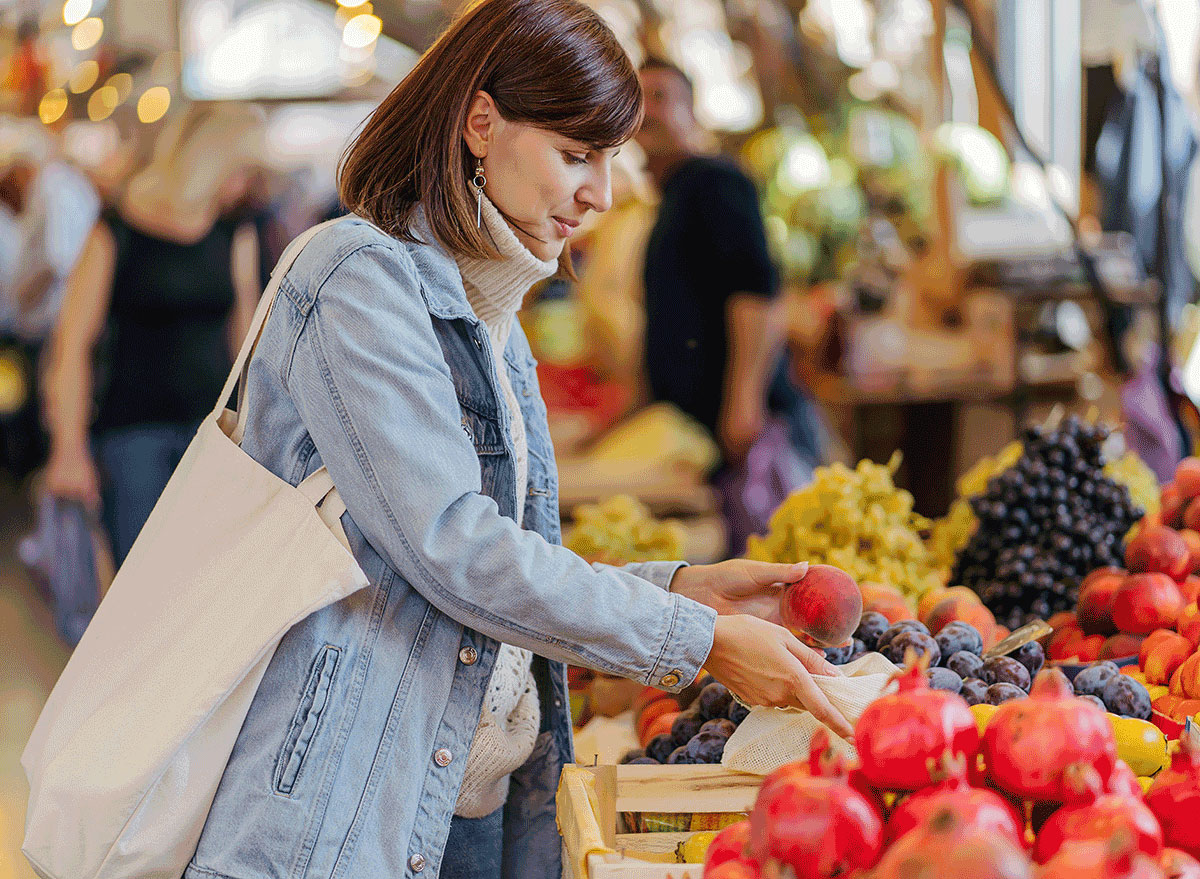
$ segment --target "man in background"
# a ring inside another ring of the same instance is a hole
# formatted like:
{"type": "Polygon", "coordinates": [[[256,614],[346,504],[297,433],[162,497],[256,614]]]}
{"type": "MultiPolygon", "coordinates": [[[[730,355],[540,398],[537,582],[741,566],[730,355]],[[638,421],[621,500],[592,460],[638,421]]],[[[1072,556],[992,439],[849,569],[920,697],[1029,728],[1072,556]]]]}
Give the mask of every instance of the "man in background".
{"type": "Polygon", "coordinates": [[[787,492],[811,478],[811,469],[826,460],[826,438],[819,410],[791,380],[785,349],[785,317],[754,184],[732,161],[701,153],[708,136],[695,118],[693,84],[677,66],[652,58],[641,69],[646,118],[637,139],[647,155],[647,166],[662,195],[657,218],[648,242],[644,272],[646,311],[646,365],[652,396],[673,403],[706,426],[714,434],[722,451],[724,470],[715,480],[722,491],[734,552],[740,551],[747,533],[763,533],[767,517],[787,492]],[[743,464],[757,444],[754,470],[760,475],[770,465],[770,487],[752,484],[754,477],[743,464]]]}

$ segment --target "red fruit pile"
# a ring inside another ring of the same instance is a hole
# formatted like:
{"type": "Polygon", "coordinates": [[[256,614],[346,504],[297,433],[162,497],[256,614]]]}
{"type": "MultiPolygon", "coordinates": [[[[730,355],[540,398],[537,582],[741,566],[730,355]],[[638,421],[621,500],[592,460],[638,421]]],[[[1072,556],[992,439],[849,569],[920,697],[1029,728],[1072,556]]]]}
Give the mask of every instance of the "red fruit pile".
{"type": "Polygon", "coordinates": [[[903,879],[1035,879],[1200,879],[1200,751],[1184,745],[1170,768],[1160,772],[1145,798],[1129,767],[1117,759],[1112,729],[1103,711],[1075,697],[1061,671],[1050,669],[1038,674],[1028,698],[1009,701],[996,708],[980,741],[973,716],[960,696],[928,689],[920,662],[914,659],[895,678],[898,687],[869,706],[856,725],[855,740],[861,763],[855,770],[830,748],[828,736],[818,733],[808,760],[783,767],[765,778],[749,820],[723,831],[710,847],[705,879],[767,879],[771,877],[903,879]]]}

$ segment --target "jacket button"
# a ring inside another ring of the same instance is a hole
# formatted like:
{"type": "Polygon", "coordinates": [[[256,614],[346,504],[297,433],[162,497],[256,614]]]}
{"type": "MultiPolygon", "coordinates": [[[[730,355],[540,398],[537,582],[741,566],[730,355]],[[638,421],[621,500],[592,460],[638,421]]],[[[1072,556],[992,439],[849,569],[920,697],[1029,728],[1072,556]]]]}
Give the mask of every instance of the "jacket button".
{"type": "Polygon", "coordinates": [[[422,872],[426,864],[425,858],[419,853],[411,856],[409,860],[409,865],[413,872],[418,873],[422,872]]]}
{"type": "Polygon", "coordinates": [[[478,658],[478,654],[475,648],[468,646],[461,649],[459,653],[459,658],[461,663],[468,666],[475,664],[478,658]]]}
{"type": "Polygon", "coordinates": [[[442,748],[436,751],[434,755],[434,762],[440,767],[447,767],[452,761],[453,757],[451,752],[448,749],[442,748]]]}
{"type": "Polygon", "coordinates": [[[673,672],[664,676],[659,682],[665,687],[673,687],[679,684],[680,678],[678,674],[673,672]]]}
{"type": "Polygon", "coordinates": [[[477,335],[472,337],[475,345],[477,349],[482,350],[483,344],[481,338],[477,335]]]}

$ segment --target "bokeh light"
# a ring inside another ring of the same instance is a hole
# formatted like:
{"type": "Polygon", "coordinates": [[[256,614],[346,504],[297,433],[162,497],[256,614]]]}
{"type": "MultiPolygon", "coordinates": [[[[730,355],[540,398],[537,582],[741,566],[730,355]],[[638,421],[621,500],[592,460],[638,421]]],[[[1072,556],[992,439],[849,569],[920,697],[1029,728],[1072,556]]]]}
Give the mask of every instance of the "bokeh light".
{"type": "Polygon", "coordinates": [[[162,118],[170,107],[171,97],[170,90],[162,86],[157,86],[149,89],[138,98],[137,111],[139,120],[144,123],[152,123],[162,118]]]}

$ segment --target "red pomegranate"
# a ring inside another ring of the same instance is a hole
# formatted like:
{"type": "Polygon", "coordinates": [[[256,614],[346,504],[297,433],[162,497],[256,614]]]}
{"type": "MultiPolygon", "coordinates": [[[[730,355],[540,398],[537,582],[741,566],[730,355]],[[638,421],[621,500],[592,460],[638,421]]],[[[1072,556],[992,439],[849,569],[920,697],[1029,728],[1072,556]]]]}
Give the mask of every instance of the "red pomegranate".
{"type": "Polygon", "coordinates": [[[1200,879],[1200,862],[1185,852],[1172,848],[1164,848],[1159,863],[1167,879],[1200,879]]]}
{"type": "Polygon", "coordinates": [[[1124,760],[1103,758],[1097,762],[1095,767],[1104,784],[1104,788],[1108,793],[1125,796],[1140,801],[1144,801],[1144,791],[1139,782],[1136,774],[1124,760]]]}
{"type": "Polygon", "coordinates": [[[725,862],[711,869],[705,866],[703,875],[705,879],[760,879],[761,874],[758,868],[751,862],[742,858],[738,858],[725,862]]]}
{"type": "Polygon", "coordinates": [[[1200,858],[1200,750],[1185,734],[1180,740],[1180,749],[1173,757],[1171,766],[1159,772],[1146,795],[1146,804],[1163,826],[1165,845],[1184,851],[1194,858],[1200,858]]]}
{"type": "Polygon", "coordinates": [[[1116,759],[1116,747],[1112,729],[1104,711],[1075,696],[1071,685],[1059,669],[1047,669],[1039,673],[1032,687],[1029,698],[1014,700],[1001,705],[988,723],[982,747],[991,778],[1002,790],[1030,800],[1062,802],[1071,794],[1063,783],[1063,768],[1075,763],[1093,764],[1105,758],[1116,759]]]}
{"type": "Polygon", "coordinates": [[[931,814],[923,826],[907,834],[889,848],[872,874],[872,879],[1003,879],[1033,879],[1032,864],[1022,849],[1011,842],[1005,835],[968,825],[951,809],[941,808],[931,814]]]}
{"type": "Polygon", "coordinates": [[[749,860],[746,856],[746,847],[749,841],[750,829],[749,821],[745,820],[732,825],[720,831],[710,844],[705,855],[705,876],[711,870],[726,862],[740,859],[749,860]]]}
{"type": "Polygon", "coordinates": [[[821,730],[814,739],[808,772],[794,771],[768,778],[760,790],[750,817],[749,859],[763,865],[790,867],[797,879],[820,879],[874,866],[880,855],[882,844],[882,819],[873,806],[850,785],[843,761],[829,749],[828,737],[821,730]]]}
{"type": "Polygon", "coordinates": [[[1092,840],[1106,840],[1123,832],[1130,834],[1136,841],[1138,850],[1157,858],[1163,848],[1163,833],[1158,821],[1144,803],[1119,794],[1105,793],[1100,776],[1094,768],[1079,763],[1066,768],[1065,779],[1072,792],[1072,798],[1052,816],[1038,835],[1034,850],[1035,859],[1040,863],[1046,863],[1067,843],[1092,840]]]}
{"type": "Polygon", "coordinates": [[[1037,879],[1127,879],[1165,879],[1163,871],[1155,859],[1140,851],[1134,838],[1129,833],[1122,833],[1108,840],[1095,839],[1084,841],[1071,842],[1063,846],[1056,855],[1039,870],[1037,879]]]}
{"type": "Polygon", "coordinates": [[[1024,842],[1024,822],[1014,807],[995,792],[971,786],[966,777],[966,761],[963,757],[954,758],[947,754],[943,760],[943,767],[939,772],[941,780],[908,796],[893,811],[885,827],[885,845],[890,846],[910,832],[923,826],[930,815],[949,810],[959,819],[962,828],[1000,833],[1020,848],[1024,842]]]}
{"type": "Polygon", "coordinates": [[[964,700],[956,694],[930,689],[926,675],[926,657],[908,662],[908,667],[894,676],[898,683],[898,692],[881,697],[867,707],[856,724],[855,741],[864,774],[873,786],[885,790],[916,790],[933,783],[931,773],[946,752],[971,758],[977,753],[979,744],[978,727],[964,700]]]}

